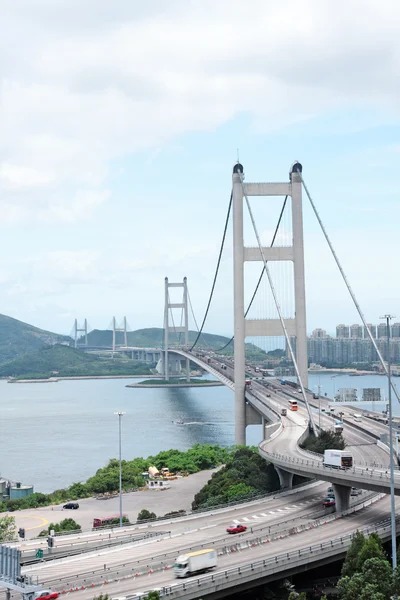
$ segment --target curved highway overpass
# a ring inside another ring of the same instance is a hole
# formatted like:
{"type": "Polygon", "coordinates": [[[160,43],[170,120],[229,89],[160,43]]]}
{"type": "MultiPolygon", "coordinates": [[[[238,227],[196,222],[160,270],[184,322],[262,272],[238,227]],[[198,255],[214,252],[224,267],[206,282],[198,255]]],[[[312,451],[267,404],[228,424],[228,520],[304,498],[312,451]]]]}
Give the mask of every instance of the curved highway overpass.
{"type": "MultiPolygon", "coordinates": [[[[156,587],[171,598],[218,598],[231,592],[252,587],[255,581],[262,583],[304,570],[309,565],[318,565],[343,557],[350,543],[352,534],[358,529],[373,528],[385,539],[390,537],[388,497],[365,492],[351,500],[360,509],[351,508],[346,520],[321,506],[326,490],[326,482],[314,482],[298,489],[286,490],[264,499],[179,519],[136,526],[129,532],[150,531],[161,534],[151,539],[135,541],[116,547],[108,548],[24,568],[23,572],[38,578],[42,584],[68,594],[74,592],[79,600],[89,600],[103,591],[113,596],[130,596],[156,587]],[[183,581],[175,580],[171,566],[179,553],[210,546],[216,548],[219,554],[217,571],[183,581]],[[224,531],[231,522],[245,523],[248,528],[245,534],[229,536],[224,531]]],[[[370,465],[388,463],[387,451],[376,444],[382,425],[368,422],[368,432],[359,426],[345,425],[345,437],[355,459],[354,472],[327,471],[322,465],[320,458],[299,448],[298,440],[308,432],[308,419],[304,406],[280,420],[281,407],[287,407],[288,398],[279,386],[269,382],[267,389],[262,381],[253,381],[252,390],[246,392],[246,399],[256,411],[275,423],[273,435],[260,443],[260,452],[285,473],[297,473],[328,481],[339,487],[355,485],[373,490],[386,490],[385,469],[376,467],[370,471],[370,465]]],[[[184,351],[179,351],[234,390],[232,370],[215,362],[209,364],[184,351]]],[[[74,541],[64,538],[56,540],[56,547],[71,544],[79,545],[99,533],[85,533],[74,541]]],[[[320,418],[324,427],[333,422],[325,413],[320,418]]],[[[109,537],[121,535],[118,530],[109,537]]],[[[40,541],[31,541],[30,548],[40,541]]]]}

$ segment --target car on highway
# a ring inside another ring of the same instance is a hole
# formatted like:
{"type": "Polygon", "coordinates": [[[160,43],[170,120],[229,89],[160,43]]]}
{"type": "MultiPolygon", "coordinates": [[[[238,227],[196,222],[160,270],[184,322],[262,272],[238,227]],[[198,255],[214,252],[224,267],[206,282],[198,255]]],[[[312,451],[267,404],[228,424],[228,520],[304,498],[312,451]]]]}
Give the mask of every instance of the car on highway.
{"type": "Polygon", "coordinates": [[[362,490],[358,488],[352,487],[351,490],[351,496],[357,496],[361,494],[362,494],[362,490]]]}
{"type": "Polygon", "coordinates": [[[79,509],[79,504],[75,502],[69,502],[64,505],[63,504],[63,509],[72,509],[74,510],[79,509]]]}
{"type": "Polygon", "coordinates": [[[333,507],[335,506],[335,499],[331,497],[326,497],[323,502],[323,506],[324,508],[333,507]]]}
{"type": "Polygon", "coordinates": [[[55,592],[50,589],[44,589],[37,592],[35,592],[34,596],[35,600],[40,598],[42,600],[55,600],[59,597],[59,593],[55,592]]]}
{"type": "Polygon", "coordinates": [[[247,529],[247,527],[243,525],[239,524],[233,524],[226,529],[227,533],[231,534],[242,533],[246,531],[247,529]]]}

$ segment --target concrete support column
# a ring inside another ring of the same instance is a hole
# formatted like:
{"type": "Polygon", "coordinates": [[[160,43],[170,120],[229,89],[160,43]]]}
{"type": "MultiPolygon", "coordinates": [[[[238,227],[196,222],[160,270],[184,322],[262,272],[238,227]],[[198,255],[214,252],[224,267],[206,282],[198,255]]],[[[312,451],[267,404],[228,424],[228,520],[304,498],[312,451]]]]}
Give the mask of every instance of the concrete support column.
{"type": "Polygon", "coordinates": [[[233,183],[232,197],[233,219],[234,285],[234,354],[235,408],[235,443],[238,445],[245,445],[246,441],[245,396],[245,345],[244,292],[244,253],[243,230],[243,193],[241,175],[243,172],[243,167],[239,163],[234,166],[232,179],[233,183]]]}
{"type": "Polygon", "coordinates": [[[262,414],[262,440],[264,441],[266,439],[265,430],[267,421],[266,420],[264,416],[262,414]]]}
{"type": "Polygon", "coordinates": [[[281,468],[274,465],[274,467],[278,475],[281,489],[292,489],[293,477],[294,474],[281,468]]]}
{"type": "Polygon", "coordinates": [[[344,511],[348,509],[350,505],[351,487],[337,484],[333,484],[333,488],[335,496],[336,512],[340,512],[344,511]]]}
{"type": "Polygon", "coordinates": [[[295,308],[296,336],[296,359],[299,369],[300,376],[304,387],[308,387],[308,362],[307,349],[306,316],[305,281],[304,252],[303,227],[302,204],[302,188],[301,175],[296,172],[291,172],[292,194],[292,226],[293,240],[294,274],[295,308]]]}

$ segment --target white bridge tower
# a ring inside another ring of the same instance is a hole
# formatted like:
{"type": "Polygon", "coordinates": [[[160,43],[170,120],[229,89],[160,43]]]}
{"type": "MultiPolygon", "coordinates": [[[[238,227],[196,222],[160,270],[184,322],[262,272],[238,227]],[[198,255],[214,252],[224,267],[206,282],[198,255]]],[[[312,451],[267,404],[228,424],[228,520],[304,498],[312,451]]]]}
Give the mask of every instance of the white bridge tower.
{"type": "Polygon", "coordinates": [[[302,183],[300,174],[303,168],[297,161],[291,168],[289,183],[243,183],[243,166],[238,162],[233,169],[233,220],[234,274],[234,353],[235,407],[235,444],[245,445],[246,414],[245,395],[245,338],[249,336],[283,336],[282,326],[279,319],[263,319],[259,320],[245,319],[244,294],[244,263],[250,261],[263,261],[259,248],[244,247],[243,218],[244,193],[248,196],[290,196],[292,203],[292,245],[288,247],[264,247],[263,252],[267,261],[293,261],[294,272],[295,318],[285,320],[288,335],[296,337],[296,359],[303,386],[308,388],[308,367],[306,325],[305,281],[302,206],[302,183]]]}
{"type": "MultiPolygon", "coordinates": [[[[165,277],[165,299],[164,322],[164,356],[163,369],[165,380],[169,380],[170,369],[169,346],[169,332],[180,333],[184,333],[184,343],[186,350],[189,343],[188,316],[188,302],[187,279],[185,276],[182,283],[169,283],[168,277],[165,277]],[[174,323],[170,324],[170,313],[172,309],[180,309],[183,311],[183,325],[177,326],[174,323]],[[169,288],[183,288],[183,297],[182,302],[177,303],[175,302],[171,303],[170,301],[169,288]]],[[[186,358],[186,381],[190,383],[190,362],[188,358],[186,358]]],[[[179,368],[175,367],[175,372],[180,372],[180,359],[179,362],[179,368]]]]}

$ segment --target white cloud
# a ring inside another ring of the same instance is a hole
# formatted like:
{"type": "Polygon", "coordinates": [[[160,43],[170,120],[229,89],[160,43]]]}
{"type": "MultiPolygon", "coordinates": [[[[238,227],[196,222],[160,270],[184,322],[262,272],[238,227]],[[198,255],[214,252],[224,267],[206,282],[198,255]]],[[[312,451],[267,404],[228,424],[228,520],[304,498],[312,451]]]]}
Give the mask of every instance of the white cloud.
{"type": "MultiPolygon", "coordinates": [[[[388,0],[385,11],[372,0],[361,5],[355,0],[333,7],[325,0],[305,0],[300,7],[293,1],[267,3],[255,0],[245,5],[239,1],[188,3],[183,0],[164,3],[158,0],[147,7],[137,0],[122,0],[111,9],[108,0],[57,2],[20,0],[18,8],[11,3],[3,8],[0,43],[2,53],[0,171],[4,189],[34,191],[37,187],[52,185],[56,193],[37,211],[40,219],[73,221],[81,217],[79,210],[68,210],[79,189],[86,188],[86,214],[95,210],[98,204],[87,199],[97,193],[101,196],[110,161],[119,156],[145,148],[158,152],[166,142],[185,132],[212,130],[239,114],[248,113],[258,131],[269,131],[320,115],[331,107],[370,105],[380,112],[398,111],[400,91],[396,82],[400,53],[397,28],[400,6],[395,0],[388,0]]],[[[9,220],[17,220],[30,211],[22,197],[16,196],[9,202],[15,209],[7,208],[9,220]]]]}

